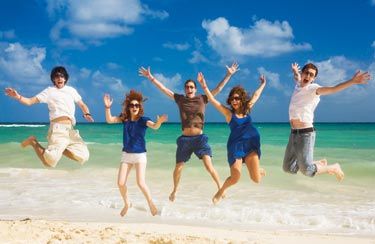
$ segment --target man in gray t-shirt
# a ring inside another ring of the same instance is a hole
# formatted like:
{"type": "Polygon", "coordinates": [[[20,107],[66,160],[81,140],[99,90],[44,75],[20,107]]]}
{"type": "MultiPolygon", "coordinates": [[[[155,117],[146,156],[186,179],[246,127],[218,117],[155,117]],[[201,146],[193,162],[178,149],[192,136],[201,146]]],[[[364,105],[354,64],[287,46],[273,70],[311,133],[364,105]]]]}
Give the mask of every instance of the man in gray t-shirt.
{"type": "MultiPolygon", "coordinates": [[[[146,69],[142,66],[139,70],[139,75],[146,77],[166,95],[177,103],[179,109],[182,127],[182,135],[177,140],[176,163],[173,175],[174,187],[169,197],[169,201],[174,201],[179,182],[181,177],[181,173],[184,165],[190,158],[192,153],[202,160],[207,170],[213,179],[219,190],[220,188],[220,182],[218,174],[213,166],[211,158],[212,156],[211,148],[208,144],[208,137],[203,132],[205,108],[208,100],[206,95],[195,94],[197,90],[195,81],[191,80],[187,80],[184,85],[185,94],[177,94],[167,88],[151,74],[150,68],[146,69]]],[[[211,91],[214,96],[220,92],[232,76],[238,69],[238,63],[233,63],[230,67],[226,66],[227,70],[225,77],[218,85],[215,89],[211,91]]]]}

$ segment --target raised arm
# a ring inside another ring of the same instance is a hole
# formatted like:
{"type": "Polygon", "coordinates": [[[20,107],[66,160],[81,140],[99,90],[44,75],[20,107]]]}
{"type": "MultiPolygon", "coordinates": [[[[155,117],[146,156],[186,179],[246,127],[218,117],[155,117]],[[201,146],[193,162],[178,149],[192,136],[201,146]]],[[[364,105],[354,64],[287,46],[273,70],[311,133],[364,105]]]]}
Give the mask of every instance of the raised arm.
{"type": "Polygon", "coordinates": [[[296,63],[292,63],[291,66],[291,67],[293,74],[294,79],[296,82],[300,82],[301,80],[300,66],[296,63]]]}
{"type": "Polygon", "coordinates": [[[254,93],[251,98],[248,104],[248,108],[251,109],[257,101],[259,98],[266,84],[266,79],[264,75],[261,75],[259,79],[260,79],[260,84],[258,88],[254,93]]]}
{"type": "Polygon", "coordinates": [[[367,84],[368,82],[371,78],[370,74],[367,72],[365,72],[357,71],[351,79],[349,80],[336,85],[337,86],[329,87],[320,87],[316,90],[316,94],[319,95],[327,95],[339,92],[353,85],[362,84],[367,84]]]}
{"type": "Polygon", "coordinates": [[[150,67],[146,68],[142,67],[140,68],[139,69],[139,75],[145,77],[151,81],[154,85],[166,95],[170,98],[174,100],[174,92],[169,89],[166,87],[159,81],[153,76],[150,70],[150,67]]]}
{"type": "Polygon", "coordinates": [[[235,74],[239,69],[239,66],[237,62],[234,62],[230,67],[226,66],[227,71],[225,76],[222,81],[218,84],[216,88],[211,91],[212,95],[215,96],[219,93],[221,92],[221,91],[230,79],[234,73],[235,74]]]}
{"type": "Polygon", "coordinates": [[[36,103],[39,103],[39,100],[35,97],[30,98],[24,97],[18,93],[15,89],[11,88],[5,88],[5,94],[8,96],[13,98],[17,100],[22,104],[29,106],[30,106],[36,103]]]}
{"type": "Polygon", "coordinates": [[[211,92],[208,88],[206,82],[202,73],[200,72],[199,71],[197,79],[208,98],[208,99],[213,105],[217,110],[223,114],[225,118],[227,123],[229,123],[232,115],[230,110],[224,106],[217,100],[216,100],[211,92]]]}
{"type": "Polygon", "coordinates": [[[111,113],[111,108],[113,101],[109,94],[105,94],[103,98],[103,100],[105,107],[105,112],[106,122],[109,123],[121,123],[122,121],[120,117],[116,116],[112,116],[111,113]]]}
{"type": "Polygon", "coordinates": [[[94,119],[93,119],[91,114],[90,113],[88,106],[81,100],[77,102],[77,103],[81,110],[83,114],[83,117],[89,122],[94,122],[94,119]]]}
{"type": "Polygon", "coordinates": [[[157,116],[157,118],[156,122],[150,121],[152,120],[147,121],[147,124],[146,125],[150,128],[155,129],[153,130],[158,130],[160,128],[161,124],[167,121],[168,120],[168,116],[165,114],[164,114],[160,116],[157,116]]]}

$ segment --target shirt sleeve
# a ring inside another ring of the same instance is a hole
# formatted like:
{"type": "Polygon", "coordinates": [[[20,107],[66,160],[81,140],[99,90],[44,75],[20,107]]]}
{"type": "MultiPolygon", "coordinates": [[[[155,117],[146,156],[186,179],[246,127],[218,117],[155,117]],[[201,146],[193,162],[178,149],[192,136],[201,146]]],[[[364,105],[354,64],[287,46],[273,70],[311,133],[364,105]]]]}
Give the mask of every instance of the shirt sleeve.
{"type": "Polygon", "coordinates": [[[39,101],[41,103],[47,103],[48,99],[49,92],[49,88],[47,88],[45,89],[38,94],[37,93],[36,97],[39,101]]]}
{"type": "Polygon", "coordinates": [[[203,94],[205,95],[202,95],[203,100],[206,105],[208,103],[208,99],[207,95],[203,94]]]}
{"type": "Polygon", "coordinates": [[[78,101],[82,100],[82,98],[79,94],[75,88],[72,88],[72,95],[75,103],[80,102],[78,101]]]}
{"type": "Polygon", "coordinates": [[[174,93],[174,99],[176,103],[180,103],[179,102],[181,98],[182,97],[184,97],[180,94],[178,94],[174,93]]]}
{"type": "Polygon", "coordinates": [[[151,121],[152,120],[148,117],[141,117],[140,119],[140,123],[143,127],[147,127],[147,121],[151,121]]]}
{"type": "Polygon", "coordinates": [[[310,85],[308,89],[311,93],[313,95],[320,96],[316,94],[316,90],[321,87],[319,84],[314,83],[310,85]]]}

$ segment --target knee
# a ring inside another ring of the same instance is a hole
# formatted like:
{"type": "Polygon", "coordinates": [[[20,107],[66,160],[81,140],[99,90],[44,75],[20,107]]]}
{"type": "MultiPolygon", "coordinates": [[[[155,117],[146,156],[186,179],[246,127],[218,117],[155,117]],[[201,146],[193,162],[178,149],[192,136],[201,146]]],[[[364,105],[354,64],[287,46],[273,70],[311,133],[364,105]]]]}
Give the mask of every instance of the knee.
{"type": "Polygon", "coordinates": [[[137,180],[137,184],[140,189],[146,188],[145,187],[146,185],[145,181],[141,180],[137,180]]]}
{"type": "Polygon", "coordinates": [[[78,161],[81,165],[83,164],[89,160],[89,156],[90,156],[88,149],[87,149],[83,151],[82,154],[77,157],[76,155],[77,162],[78,161]]]}
{"type": "Polygon", "coordinates": [[[122,181],[118,180],[117,182],[118,188],[122,188],[126,187],[126,185],[125,181],[122,181]]]}
{"type": "Polygon", "coordinates": [[[232,170],[231,177],[233,183],[237,183],[240,179],[241,175],[241,172],[237,170],[234,170],[233,172],[232,170]]]}
{"type": "Polygon", "coordinates": [[[59,158],[54,156],[51,154],[45,152],[43,155],[44,161],[45,161],[44,165],[47,167],[55,168],[58,162],[59,158]]]}

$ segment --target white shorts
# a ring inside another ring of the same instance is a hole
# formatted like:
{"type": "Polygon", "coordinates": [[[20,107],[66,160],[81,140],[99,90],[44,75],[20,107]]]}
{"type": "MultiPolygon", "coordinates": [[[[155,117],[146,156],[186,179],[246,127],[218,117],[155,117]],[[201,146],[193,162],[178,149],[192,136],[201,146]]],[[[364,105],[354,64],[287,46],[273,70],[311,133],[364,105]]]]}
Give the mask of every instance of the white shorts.
{"type": "Polygon", "coordinates": [[[147,163],[147,156],[146,152],[142,153],[132,153],[122,152],[121,163],[135,164],[138,163],[147,163]]]}
{"type": "Polygon", "coordinates": [[[55,167],[57,163],[63,155],[64,150],[67,150],[71,153],[75,160],[82,164],[89,159],[89,152],[87,146],[82,139],[79,134],[79,130],[74,130],[70,124],[55,123],[51,123],[48,132],[47,141],[48,139],[48,145],[43,154],[45,160],[53,167],[55,167]]]}

